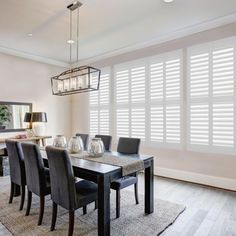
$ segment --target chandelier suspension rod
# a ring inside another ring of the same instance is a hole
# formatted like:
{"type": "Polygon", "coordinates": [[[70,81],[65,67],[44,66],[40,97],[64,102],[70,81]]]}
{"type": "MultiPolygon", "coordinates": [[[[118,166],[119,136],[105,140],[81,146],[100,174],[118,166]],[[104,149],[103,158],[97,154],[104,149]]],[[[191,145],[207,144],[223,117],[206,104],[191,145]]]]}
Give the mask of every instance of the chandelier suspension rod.
{"type": "Polygon", "coordinates": [[[76,39],[77,45],[77,53],[76,58],[77,64],[78,66],[79,56],[79,6],[77,9],[77,41],[76,39]]]}
{"type": "MultiPolygon", "coordinates": [[[[72,11],[70,11],[70,38],[68,39],[72,40],[72,11]]],[[[72,42],[71,40],[70,47],[70,68],[72,68],[72,64],[71,66],[72,62],[72,42]]]]}

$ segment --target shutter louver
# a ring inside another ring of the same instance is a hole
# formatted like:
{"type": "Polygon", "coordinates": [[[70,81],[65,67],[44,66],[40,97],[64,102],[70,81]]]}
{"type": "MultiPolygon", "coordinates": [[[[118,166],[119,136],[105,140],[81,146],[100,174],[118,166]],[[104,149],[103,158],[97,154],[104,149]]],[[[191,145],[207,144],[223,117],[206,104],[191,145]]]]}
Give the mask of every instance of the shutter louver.
{"type": "Polygon", "coordinates": [[[117,126],[116,128],[117,136],[120,137],[129,137],[129,110],[127,109],[117,109],[116,126],[117,126]]]}
{"type": "Polygon", "coordinates": [[[152,142],[156,142],[163,143],[164,139],[163,137],[164,133],[164,115],[163,106],[155,107],[157,106],[153,107],[152,106],[150,114],[151,116],[151,140],[152,142]]]}
{"type": "Polygon", "coordinates": [[[174,60],[171,60],[166,62],[165,65],[165,69],[166,85],[165,83],[166,90],[165,94],[167,100],[172,99],[179,99],[180,97],[180,60],[178,59],[174,60]]]}
{"type": "Polygon", "coordinates": [[[109,86],[109,74],[103,74],[102,76],[101,74],[100,85],[100,105],[110,104],[109,103],[109,95],[110,91],[109,86]]]}
{"type": "Polygon", "coordinates": [[[97,106],[98,104],[98,91],[93,91],[91,92],[90,92],[89,96],[90,94],[90,106],[97,106]]]}
{"type": "Polygon", "coordinates": [[[169,143],[180,143],[180,106],[178,105],[173,105],[171,106],[167,106],[166,109],[166,117],[165,115],[166,123],[166,142],[169,143]]]}
{"type": "Polygon", "coordinates": [[[233,95],[234,91],[234,49],[232,48],[226,48],[228,49],[213,51],[213,96],[226,96],[233,95]]]}
{"type": "Polygon", "coordinates": [[[156,63],[150,65],[150,91],[151,95],[150,96],[151,100],[162,100],[163,98],[163,86],[164,82],[163,79],[164,75],[163,68],[163,63],[156,63]]]}
{"type": "Polygon", "coordinates": [[[107,110],[103,109],[105,110],[100,110],[100,131],[99,133],[104,135],[108,135],[109,133],[109,110],[105,109],[107,110]]]}
{"type": "Polygon", "coordinates": [[[143,140],[144,142],[145,138],[145,109],[143,108],[139,108],[141,109],[132,109],[131,114],[131,137],[139,138],[143,140]]]}
{"type": "Polygon", "coordinates": [[[208,104],[197,104],[195,105],[191,105],[190,110],[190,142],[191,144],[202,145],[209,145],[209,108],[208,104]]]}
{"type": "Polygon", "coordinates": [[[213,138],[212,143],[213,141],[213,146],[234,147],[234,108],[233,103],[223,103],[219,104],[213,104],[213,138]]]}
{"type": "Polygon", "coordinates": [[[144,102],[145,100],[145,67],[143,66],[141,67],[139,67],[131,69],[131,102],[144,102]]]}
{"type": "Polygon", "coordinates": [[[126,103],[130,102],[129,101],[129,72],[128,70],[124,70],[116,73],[116,100],[117,104],[126,103]]]}
{"type": "Polygon", "coordinates": [[[207,97],[209,94],[209,53],[204,53],[199,55],[191,56],[190,63],[190,95],[192,98],[195,97],[207,97]]]}
{"type": "Polygon", "coordinates": [[[90,113],[90,134],[94,136],[95,135],[98,133],[98,111],[96,110],[91,110],[90,113]]]}

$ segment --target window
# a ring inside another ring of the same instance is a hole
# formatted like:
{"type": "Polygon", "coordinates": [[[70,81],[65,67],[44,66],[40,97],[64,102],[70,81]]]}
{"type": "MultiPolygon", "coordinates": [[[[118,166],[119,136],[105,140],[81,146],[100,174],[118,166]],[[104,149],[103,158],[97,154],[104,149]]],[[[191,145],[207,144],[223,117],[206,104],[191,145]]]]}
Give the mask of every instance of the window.
{"type": "Polygon", "coordinates": [[[181,58],[181,53],[182,52],[178,51],[163,55],[161,55],[151,60],[149,67],[150,79],[150,141],[157,144],[158,143],[162,145],[165,144],[170,145],[181,144],[181,126],[182,94],[182,74],[181,70],[182,65],[181,58]]]}
{"type": "Polygon", "coordinates": [[[188,144],[190,149],[198,149],[202,150],[230,152],[235,151],[235,95],[234,84],[235,44],[230,39],[209,44],[192,47],[188,51],[188,108],[189,112],[188,116],[189,122],[188,133],[188,144]]]}
{"type": "Polygon", "coordinates": [[[161,144],[159,145],[178,146],[181,142],[181,127],[182,93],[182,57],[182,51],[179,51],[157,56],[159,57],[146,58],[142,60],[116,65],[114,70],[115,86],[115,114],[116,120],[115,125],[117,137],[125,136],[130,137],[137,137],[142,139],[142,143],[150,145],[161,144]]]}
{"type": "Polygon", "coordinates": [[[97,134],[110,134],[110,81],[110,70],[108,69],[102,69],[102,71],[100,81],[100,87],[98,91],[94,91],[89,93],[90,101],[90,134],[93,136],[97,134]]]}
{"type": "Polygon", "coordinates": [[[101,79],[101,86],[99,92],[90,92],[90,130],[92,134],[100,133],[106,134],[110,133],[115,139],[121,137],[140,137],[143,145],[156,147],[175,148],[185,148],[196,151],[236,154],[236,126],[235,122],[236,112],[236,105],[235,70],[236,62],[235,58],[236,42],[235,38],[230,38],[188,48],[185,54],[180,50],[117,65],[112,67],[112,74],[108,69],[103,71],[101,79]],[[184,60],[187,65],[182,65],[184,60]],[[110,85],[110,76],[112,76],[110,85]]]}
{"type": "Polygon", "coordinates": [[[116,113],[116,133],[117,137],[138,137],[145,141],[145,137],[146,133],[145,128],[146,124],[145,121],[145,100],[146,92],[145,88],[146,84],[146,67],[144,62],[136,63],[137,62],[120,65],[115,67],[115,91],[116,113]]]}

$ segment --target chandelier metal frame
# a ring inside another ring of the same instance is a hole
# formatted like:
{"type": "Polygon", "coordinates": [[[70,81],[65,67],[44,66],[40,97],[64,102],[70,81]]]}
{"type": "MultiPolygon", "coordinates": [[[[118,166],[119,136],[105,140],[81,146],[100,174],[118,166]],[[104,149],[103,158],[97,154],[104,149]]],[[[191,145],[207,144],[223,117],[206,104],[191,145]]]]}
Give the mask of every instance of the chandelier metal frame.
{"type": "Polygon", "coordinates": [[[67,41],[70,45],[70,69],[67,70],[56,76],[53,76],[51,79],[52,94],[55,95],[61,96],[93,91],[99,90],[101,70],[90,66],[78,66],[79,62],[78,56],[79,54],[79,9],[83,4],[77,1],[67,6],[70,11],[70,39],[67,41]],[[77,67],[73,67],[72,56],[72,45],[74,42],[72,32],[72,13],[77,9],[77,14],[76,37],[76,45],[77,43],[76,52],[76,61],[77,67]]]}

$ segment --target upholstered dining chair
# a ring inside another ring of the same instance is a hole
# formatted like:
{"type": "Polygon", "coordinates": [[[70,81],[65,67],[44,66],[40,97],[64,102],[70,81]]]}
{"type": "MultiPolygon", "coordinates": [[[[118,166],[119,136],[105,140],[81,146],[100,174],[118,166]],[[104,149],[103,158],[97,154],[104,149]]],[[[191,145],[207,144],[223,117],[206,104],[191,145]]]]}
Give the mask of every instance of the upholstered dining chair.
{"type": "MultiPolygon", "coordinates": [[[[116,218],[120,218],[120,190],[129,186],[134,185],[135,197],[136,204],[139,204],[138,193],[138,173],[134,173],[132,174],[127,176],[121,177],[123,178],[118,179],[111,183],[111,189],[112,189],[116,191],[116,218]]],[[[121,137],[120,139],[119,137],[117,152],[124,154],[137,154],[139,153],[140,139],[136,138],[127,138],[121,137]]]]}
{"type": "Polygon", "coordinates": [[[76,133],[76,136],[80,136],[83,142],[84,148],[84,150],[87,150],[87,148],[89,136],[88,134],[76,133]]]}
{"type": "Polygon", "coordinates": [[[74,211],[79,208],[83,207],[84,210],[87,205],[97,200],[97,184],[86,180],[82,180],[78,182],[76,182],[68,153],[66,150],[61,149],[49,146],[47,146],[46,149],[49,165],[50,170],[51,190],[51,195],[53,203],[53,209],[51,227],[52,232],[55,228],[56,221],[57,215],[57,206],[59,205],[69,211],[69,227],[68,236],[73,235],[74,223],[74,211]]]}
{"type": "Polygon", "coordinates": [[[101,138],[101,140],[102,140],[104,145],[105,151],[110,151],[112,139],[112,136],[106,135],[95,135],[95,138],[101,138]]]}
{"type": "Polygon", "coordinates": [[[19,142],[11,140],[6,140],[6,144],[9,160],[10,171],[11,187],[10,193],[9,204],[12,203],[14,194],[17,185],[21,187],[21,201],[19,210],[22,210],[24,205],[25,195],[25,188],[26,182],[25,169],[24,158],[21,145],[19,142]]]}
{"type": "Polygon", "coordinates": [[[32,193],[33,193],[40,197],[40,211],[38,221],[38,225],[41,225],[42,223],[44,211],[45,201],[45,196],[51,193],[50,181],[49,174],[49,169],[45,167],[44,168],[44,163],[38,145],[30,143],[21,143],[24,156],[25,164],[26,179],[28,194],[28,200],[27,205],[26,216],[28,216],[30,212],[31,205],[32,199],[32,193]]]}

